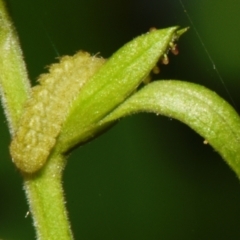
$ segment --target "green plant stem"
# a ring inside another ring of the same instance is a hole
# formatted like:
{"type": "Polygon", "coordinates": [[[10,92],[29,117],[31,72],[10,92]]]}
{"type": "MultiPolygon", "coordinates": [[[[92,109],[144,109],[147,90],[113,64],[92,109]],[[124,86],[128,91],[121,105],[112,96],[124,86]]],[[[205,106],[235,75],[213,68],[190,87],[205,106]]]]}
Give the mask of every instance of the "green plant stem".
{"type": "MultiPolygon", "coordinates": [[[[60,155],[52,155],[51,164],[49,164],[41,171],[37,174],[24,176],[24,188],[29,202],[31,215],[33,219],[37,234],[39,240],[66,240],[73,239],[67,218],[61,181],[62,171],[64,160],[60,155]]],[[[5,114],[7,118],[10,132],[13,137],[17,129],[19,121],[24,110],[24,105],[26,101],[30,96],[30,82],[28,79],[26,68],[18,37],[8,14],[3,0],[0,0],[0,85],[0,91],[5,114]]]]}
{"type": "Polygon", "coordinates": [[[37,240],[69,240],[73,238],[68,220],[66,211],[63,191],[61,182],[62,170],[64,166],[65,162],[64,158],[58,154],[50,156],[49,163],[45,166],[43,170],[38,173],[31,176],[25,175],[24,180],[24,187],[28,200],[30,208],[30,212],[33,216],[34,221],[34,225],[36,229],[37,235],[37,240]]]}
{"type": "Polygon", "coordinates": [[[30,95],[30,83],[28,79],[27,72],[21,49],[17,35],[10,18],[8,15],[4,2],[0,0],[0,61],[0,88],[2,101],[5,112],[8,122],[11,135],[13,135],[17,127],[20,118],[23,111],[23,106],[27,99],[30,95]]]}

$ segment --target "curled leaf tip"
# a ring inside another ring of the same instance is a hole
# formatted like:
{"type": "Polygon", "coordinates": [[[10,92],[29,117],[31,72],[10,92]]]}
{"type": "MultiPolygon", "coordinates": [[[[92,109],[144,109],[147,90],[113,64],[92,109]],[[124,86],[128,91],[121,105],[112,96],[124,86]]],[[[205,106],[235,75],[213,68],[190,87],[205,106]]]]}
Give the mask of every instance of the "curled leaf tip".
{"type": "Polygon", "coordinates": [[[187,28],[183,28],[176,31],[176,36],[178,40],[179,38],[179,37],[185,33],[185,32],[189,30],[190,27],[185,27],[187,28]]]}

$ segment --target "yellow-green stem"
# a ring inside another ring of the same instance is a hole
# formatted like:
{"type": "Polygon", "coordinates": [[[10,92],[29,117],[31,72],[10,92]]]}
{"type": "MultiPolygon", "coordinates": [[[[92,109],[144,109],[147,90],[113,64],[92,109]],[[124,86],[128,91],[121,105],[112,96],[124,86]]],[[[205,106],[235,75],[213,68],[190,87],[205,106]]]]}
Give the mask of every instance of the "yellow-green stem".
{"type": "Polygon", "coordinates": [[[30,208],[30,212],[34,219],[34,224],[37,234],[37,240],[69,240],[73,238],[68,220],[66,211],[63,191],[61,182],[62,170],[64,166],[65,162],[64,158],[61,156],[56,154],[51,156],[49,163],[38,173],[31,176],[25,176],[24,187],[25,191],[27,195],[28,201],[30,208]]]}
{"type": "Polygon", "coordinates": [[[0,0],[0,65],[0,89],[2,101],[5,112],[8,122],[10,131],[12,135],[17,128],[19,120],[23,111],[23,106],[30,94],[30,83],[28,79],[26,68],[19,42],[18,37],[15,30],[11,20],[7,12],[4,2],[0,0]]]}
{"type": "MultiPolygon", "coordinates": [[[[62,169],[64,163],[64,159],[58,155],[54,155],[53,158],[47,166],[40,172],[34,175],[24,176],[24,187],[30,207],[31,214],[37,232],[38,240],[68,240],[72,239],[72,236],[69,223],[67,217],[61,181],[62,169]],[[59,165],[55,165],[57,161],[59,165]]],[[[24,109],[24,105],[26,101],[30,96],[30,82],[28,79],[26,68],[18,38],[12,22],[7,11],[3,0],[0,0],[0,85],[1,98],[6,116],[8,121],[9,129],[12,137],[18,128],[18,124],[24,109]]]]}

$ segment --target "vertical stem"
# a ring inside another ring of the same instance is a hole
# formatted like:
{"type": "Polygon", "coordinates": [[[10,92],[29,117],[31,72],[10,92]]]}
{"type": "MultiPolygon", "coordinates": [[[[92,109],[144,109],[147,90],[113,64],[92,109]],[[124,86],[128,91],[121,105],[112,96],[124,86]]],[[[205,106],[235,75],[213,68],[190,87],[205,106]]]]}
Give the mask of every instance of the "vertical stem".
{"type": "Polygon", "coordinates": [[[9,126],[12,135],[17,128],[18,122],[22,113],[24,104],[30,94],[30,83],[28,79],[26,68],[22,53],[17,35],[10,18],[8,14],[3,0],[0,0],[0,65],[0,90],[2,101],[9,126]]]}
{"type": "Polygon", "coordinates": [[[44,169],[38,173],[33,176],[24,176],[24,188],[27,195],[28,201],[30,208],[30,212],[33,218],[38,240],[68,240],[73,239],[67,215],[61,181],[62,171],[65,161],[63,157],[59,155],[52,155],[44,169]]]}
{"type": "MultiPolygon", "coordinates": [[[[39,240],[69,240],[73,238],[67,217],[61,181],[63,167],[65,162],[63,156],[57,155],[52,155],[44,169],[36,174],[28,175],[23,174],[24,178],[24,188],[26,193],[37,234],[39,240]]],[[[18,38],[10,18],[8,14],[3,0],[0,0],[0,84],[0,90],[2,101],[9,126],[10,132],[13,137],[17,129],[20,118],[24,109],[24,104],[30,95],[30,83],[27,76],[26,68],[19,42],[18,38]]]]}

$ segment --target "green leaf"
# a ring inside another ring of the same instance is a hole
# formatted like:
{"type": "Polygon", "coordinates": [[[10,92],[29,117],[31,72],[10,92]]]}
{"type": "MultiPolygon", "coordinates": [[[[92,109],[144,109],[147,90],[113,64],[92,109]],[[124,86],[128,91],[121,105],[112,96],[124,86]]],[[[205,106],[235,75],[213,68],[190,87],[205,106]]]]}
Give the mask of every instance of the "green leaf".
{"type": "Polygon", "coordinates": [[[97,125],[100,120],[120,104],[135,91],[144,79],[154,67],[157,63],[169,50],[173,44],[186,29],[184,29],[177,31],[178,27],[172,27],[164,29],[152,31],[139,37],[128,43],[113,55],[83,88],[78,97],[73,104],[69,114],[64,124],[60,135],[58,139],[57,148],[66,151],[78,144],[88,140],[94,136],[100,131],[102,131],[101,126],[97,125]]]}
{"type": "Polygon", "coordinates": [[[205,143],[211,144],[225,160],[228,164],[237,174],[240,179],[240,118],[234,109],[224,100],[215,93],[202,86],[196,84],[180,81],[170,80],[168,81],[160,81],[154,82],[146,86],[128,99],[104,119],[101,124],[105,124],[125,116],[128,115],[139,112],[152,112],[173,118],[177,119],[186,124],[198,133],[205,139],[205,143]]]}

